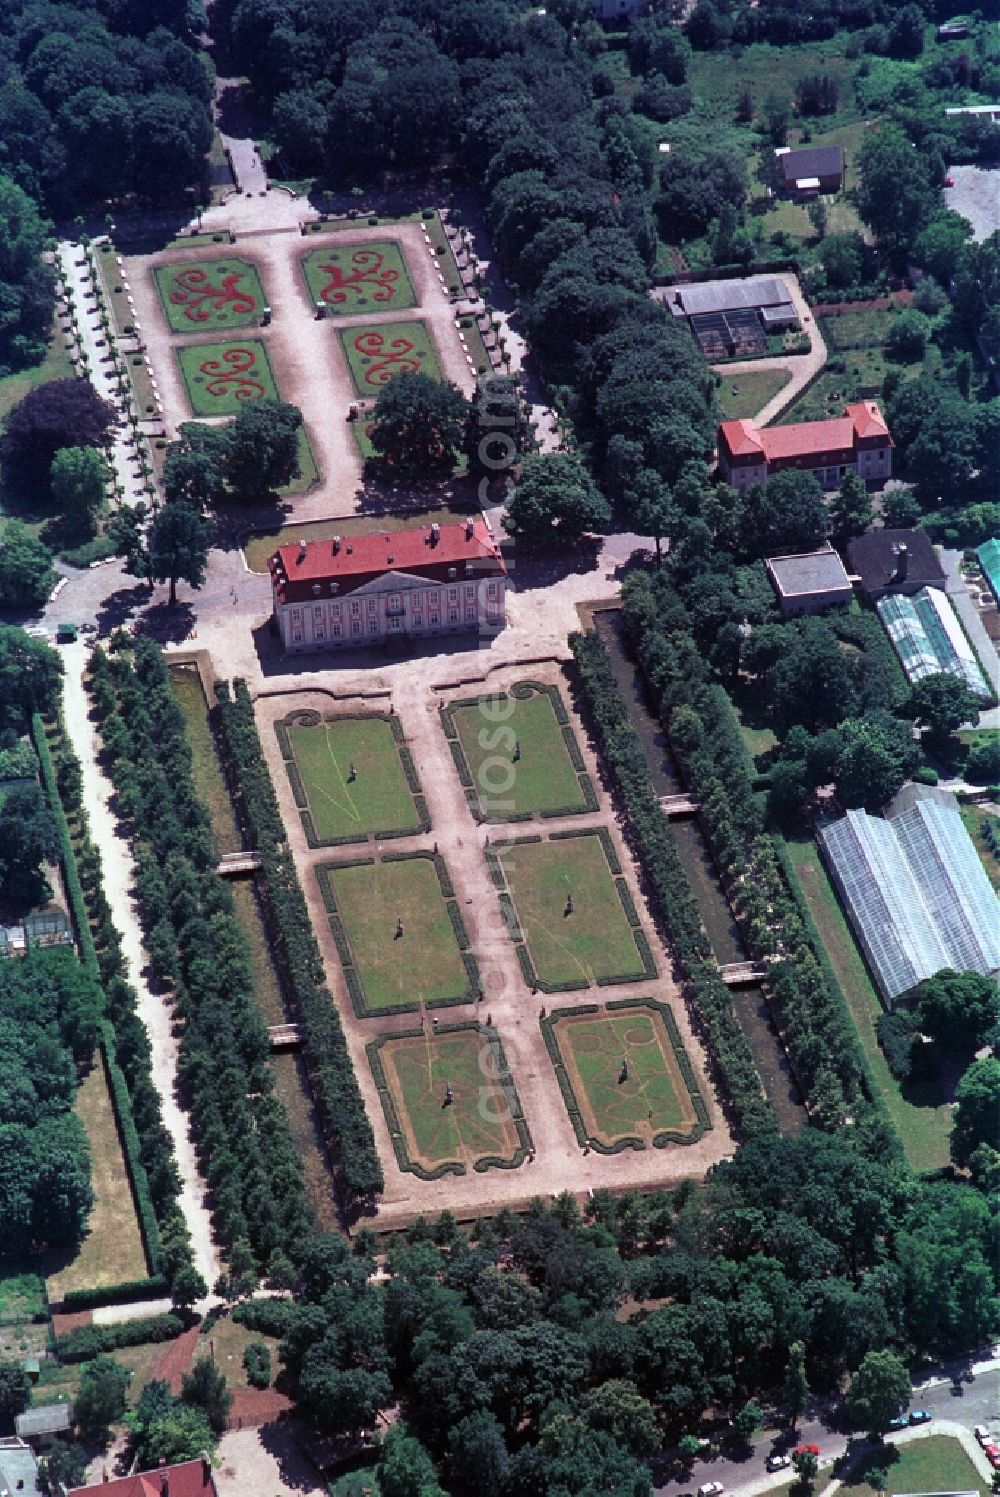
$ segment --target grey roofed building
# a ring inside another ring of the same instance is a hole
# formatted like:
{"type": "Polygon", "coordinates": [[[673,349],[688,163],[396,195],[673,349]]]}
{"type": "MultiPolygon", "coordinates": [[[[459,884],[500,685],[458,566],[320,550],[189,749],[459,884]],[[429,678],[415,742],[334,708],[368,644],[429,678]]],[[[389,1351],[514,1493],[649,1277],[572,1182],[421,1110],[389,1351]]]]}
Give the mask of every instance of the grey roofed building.
{"type": "Polygon", "coordinates": [[[658,299],[664,300],[675,316],[691,317],[704,314],[740,310],[756,310],[786,306],[794,312],[788,291],[783,281],[773,277],[755,277],[741,280],[724,280],[701,282],[666,288],[658,299]]]}
{"type": "Polygon", "coordinates": [[[867,596],[875,600],[889,592],[913,594],[928,586],[944,588],[946,580],[944,570],[927,533],[922,530],[890,529],[872,529],[849,542],[847,550],[849,562],[854,572],[860,576],[862,587],[867,596]]]}
{"type": "Polygon", "coordinates": [[[853,591],[849,576],[837,552],[828,543],[815,551],[767,558],[766,565],[776,591],[783,616],[787,617],[816,612],[827,607],[851,603],[853,591]]]}
{"type": "Polygon", "coordinates": [[[42,1497],[42,1489],[39,1482],[37,1463],[31,1447],[18,1437],[1,1437],[0,1442],[0,1497],[42,1497]]]}
{"type": "Polygon", "coordinates": [[[857,809],[820,827],[817,837],[834,883],[882,995],[890,1009],[895,999],[944,968],[993,974],[1000,970],[1000,904],[961,818],[956,799],[946,792],[911,785],[897,796],[882,819],[857,809]]]}
{"type": "Polygon", "coordinates": [[[842,185],[844,169],[844,151],[842,146],[832,145],[785,150],[778,153],[785,187],[793,187],[798,183],[814,180],[821,189],[837,189],[842,185]]]}
{"type": "Polygon", "coordinates": [[[27,1439],[36,1439],[63,1432],[69,1429],[72,1423],[72,1405],[66,1401],[32,1407],[15,1417],[15,1429],[18,1436],[27,1439]]]}

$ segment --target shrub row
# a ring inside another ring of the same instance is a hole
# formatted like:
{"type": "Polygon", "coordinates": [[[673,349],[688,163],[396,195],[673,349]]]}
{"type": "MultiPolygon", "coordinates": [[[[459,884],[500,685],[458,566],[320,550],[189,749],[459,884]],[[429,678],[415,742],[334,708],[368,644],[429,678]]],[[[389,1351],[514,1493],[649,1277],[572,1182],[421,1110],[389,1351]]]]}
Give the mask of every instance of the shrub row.
{"type": "Polygon", "coordinates": [[[295,1314],[295,1302],[292,1298],[275,1297],[241,1301],[233,1310],[232,1319],[251,1331],[276,1337],[284,1337],[295,1314]]]}
{"type": "Polygon", "coordinates": [[[104,684],[95,694],[119,813],[130,825],[136,859],[135,886],[150,964],[157,978],[171,988],[175,1015],[181,1021],[178,1079],[191,1113],[219,1239],[261,1270],[280,1254],[293,1257],[314,1228],[299,1160],[282,1105],[275,1095],[268,1034],[254,998],[254,981],[249,949],[226,882],[215,872],[217,857],[207,813],[196,794],[184,718],[174,697],[162,651],[150,639],[139,638],[131,658],[121,653],[111,660],[97,649],[92,659],[92,682],[104,684]]]}
{"type": "Polygon", "coordinates": [[[325,983],[322,961],[292,857],[288,850],[277,802],[264,758],[246,683],[237,679],[231,692],[227,683],[217,683],[220,732],[239,816],[252,846],[260,852],[263,866],[262,901],[276,961],[294,1010],[305,1034],[304,1055],[327,1146],[338,1162],[343,1193],[348,1205],[357,1206],[384,1188],[384,1180],[370,1124],[333,999],[325,983]]]}
{"type": "Polygon", "coordinates": [[[140,1318],[109,1325],[93,1325],[82,1327],[56,1339],[56,1351],[61,1362],[78,1362],[122,1348],[153,1343],[159,1343],[178,1338],[190,1325],[190,1318],[173,1312],[157,1316],[140,1318]]]}
{"type": "Polygon", "coordinates": [[[669,932],[693,1015],[729,1099],[739,1131],[745,1137],[776,1131],[775,1119],[766,1100],[749,1046],[735,1015],[731,993],[723,981],[675,847],[669,821],[659,806],[642,742],[626,708],[604,646],[595,632],[571,636],[579,690],[588,710],[601,754],[626,811],[636,856],[647,877],[660,917],[669,932]]]}

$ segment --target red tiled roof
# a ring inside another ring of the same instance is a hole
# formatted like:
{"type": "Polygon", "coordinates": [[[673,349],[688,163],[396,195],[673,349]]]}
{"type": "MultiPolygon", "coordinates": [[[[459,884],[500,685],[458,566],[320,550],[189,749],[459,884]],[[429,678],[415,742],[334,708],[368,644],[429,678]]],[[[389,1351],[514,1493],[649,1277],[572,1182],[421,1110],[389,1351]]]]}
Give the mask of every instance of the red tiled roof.
{"type": "Polygon", "coordinates": [[[851,453],[857,439],[880,438],[891,445],[889,432],[877,403],[867,401],[848,405],[842,417],[756,429],[748,420],[727,421],[720,425],[720,442],[724,442],[731,456],[742,457],[762,455],[768,463],[838,453],[851,453]]]}
{"type": "Polygon", "coordinates": [[[269,569],[281,602],[306,601],[314,597],[313,585],[320,584],[328,596],[330,582],[338,583],[337,595],[347,594],[363,584],[396,571],[440,581],[448,580],[448,568],[459,568],[463,578],[465,563],[473,563],[475,577],[505,574],[506,568],[496,539],[485,518],[477,517],[470,527],[464,523],[441,524],[434,544],[430,526],[400,531],[375,531],[343,538],[335,551],[332,538],[283,546],[269,559],[269,569]]]}
{"type": "Polygon", "coordinates": [[[760,456],[764,453],[760,435],[748,420],[741,419],[723,422],[720,427],[720,434],[732,456],[760,456]]]}
{"type": "Polygon", "coordinates": [[[216,1497],[217,1489],[212,1478],[211,1471],[201,1459],[178,1464],[152,1471],[142,1472],[110,1481],[72,1489],[67,1497],[79,1497],[83,1494],[100,1494],[100,1497],[163,1497],[165,1477],[168,1482],[169,1497],[216,1497]]]}

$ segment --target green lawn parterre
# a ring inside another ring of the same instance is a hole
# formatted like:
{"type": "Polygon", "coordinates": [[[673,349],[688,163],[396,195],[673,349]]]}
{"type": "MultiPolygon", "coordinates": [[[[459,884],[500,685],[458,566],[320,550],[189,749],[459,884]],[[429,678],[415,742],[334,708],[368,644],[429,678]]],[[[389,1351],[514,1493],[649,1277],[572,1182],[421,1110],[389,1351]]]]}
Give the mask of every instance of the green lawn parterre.
{"type": "Polygon", "coordinates": [[[699,1121],[693,1100],[681,1074],[661,1012],[638,1004],[597,1013],[563,1013],[553,1022],[553,1031],[589,1137],[609,1147],[628,1137],[648,1144],[656,1135],[668,1132],[681,1137],[697,1129],[699,1121]]]}
{"type": "Polygon", "coordinates": [[[473,995],[468,967],[456,933],[457,906],[445,897],[437,860],[417,854],[380,862],[368,859],[356,863],[323,865],[317,872],[344,963],[357,973],[351,994],[361,1015],[467,1002],[473,995]],[[403,934],[398,936],[398,922],[402,922],[403,934]]]}
{"type": "Polygon", "coordinates": [[[899,1456],[888,1467],[888,1475],[884,1490],[892,1497],[900,1493],[980,1492],[985,1497],[990,1485],[984,1481],[957,1439],[944,1435],[932,1435],[897,1447],[889,1445],[885,1451],[872,1451],[861,1457],[840,1489],[844,1497],[870,1497],[876,1489],[865,1480],[867,1471],[886,1469],[886,1454],[899,1456]]]}
{"type": "MultiPolygon", "coordinates": [[[[369,835],[396,836],[417,832],[428,825],[423,808],[416,803],[403,762],[402,731],[396,719],[375,716],[345,717],[322,722],[316,713],[300,713],[276,725],[283,756],[310,845],[333,845],[366,840],[369,835]]],[[[408,768],[416,786],[412,764],[408,768]]]]}
{"type": "Polygon", "coordinates": [[[546,991],[565,990],[653,977],[657,971],[623,879],[613,877],[609,860],[610,838],[595,831],[576,836],[497,843],[491,850],[495,876],[506,885],[501,900],[517,928],[519,958],[529,980],[546,991]],[[567,913],[568,897],[572,896],[572,911],[567,913]]]}
{"type": "Polygon", "coordinates": [[[528,1138],[517,1097],[494,1033],[473,1024],[433,1031],[428,1024],[425,1030],[381,1039],[368,1049],[401,1166],[420,1174],[463,1173],[469,1165],[482,1169],[488,1164],[513,1166],[523,1155],[528,1138]]]}
{"type": "Polygon", "coordinates": [[[596,798],[558,689],[521,681],[508,694],[500,693],[451,704],[441,715],[475,814],[482,820],[502,822],[543,815],[580,813],[598,808],[596,798]]]}
{"type": "Polygon", "coordinates": [[[367,241],[363,243],[326,246],[311,251],[300,261],[312,303],[322,303],[330,316],[347,317],[384,310],[392,311],[406,309],[418,304],[400,244],[392,241],[367,241]]]}
{"type": "Polygon", "coordinates": [[[441,371],[428,327],[421,321],[406,321],[358,328],[340,329],[338,333],[357,393],[364,397],[374,397],[387,382],[405,372],[422,372],[436,379],[441,379],[441,371]]]}
{"type": "Polygon", "coordinates": [[[175,349],[193,413],[197,416],[214,416],[233,415],[248,401],[263,398],[278,399],[278,391],[265,346],[261,340],[247,339],[203,343],[182,346],[175,349]]]}
{"type": "Polygon", "coordinates": [[[267,299],[254,264],[235,256],[221,258],[167,263],[154,268],[154,277],[161,303],[171,331],[179,334],[240,328],[260,322],[267,299]]]}

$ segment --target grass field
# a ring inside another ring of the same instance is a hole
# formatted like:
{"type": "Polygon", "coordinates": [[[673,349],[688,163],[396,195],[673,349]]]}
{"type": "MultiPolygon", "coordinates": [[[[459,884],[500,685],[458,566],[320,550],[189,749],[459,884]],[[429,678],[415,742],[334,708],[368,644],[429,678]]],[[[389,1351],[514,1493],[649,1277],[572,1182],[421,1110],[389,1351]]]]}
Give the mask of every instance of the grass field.
{"type": "Polygon", "coordinates": [[[324,303],[329,315],[340,317],[382,310],[401,310],[416,306],[417,300],[401,248],[395,241],[374,241],[313,249],[300,261],[313,304],[324,303]]]}
{"type": "Polygon", "coordinates": [[[193,413],[199,416],[234,415],[247,401],[263,398],[278,399],[278,393],[265,346],[259,339],[245,339],[238,341],[201,343],[179,347],[175,350],[193,413]]]}
{"type": "Polygon", "coordinates": [[[243,1363],[245,1349],[251,1342],[262,1342],[267,1346],[271,1356],[272,1378],[280,1371],[277,1350],[281,1339],[249,1329],[233,1320],[231,1314],[225,1314],[216,1320],[207,1334],[202,1334],[198,1342],[193,1361],[203,1357],[211,1357],[231,1388],[245,1388],[250,1386],[243,1363]]]}
{"type": "Polygon", "coordinates": [[[186,736],[193,755],[192,771],[196,792],[209,813],[217,852],[221,855],[241,850],[242,841],[237,825],[229,790],[222,772],[208,715],[208,707],[197,668],[193,665],[171,665],[170,670],[171,689],[185,719],[186,736]]]}
{"type": "MultiPolygon", "coordinates": [[[[888,1451],[896,1450],[899,1458],[889,1466],[885,1491],[892,1497],[899,1493],[979,1492],[985,1496],[989,1489],[957,1439],[943,1435],[934,1435],[897,1447],[887,1447],[888,1451]]],[[[861,1459],[841,1488],[844,1497],[868,1497],[875,1490],[864,1478],[866,1472],[884,1466],[884,1452],[874,1452],[861,1459]]]]}
{"type": "Polygon", "coordinates": [[[352,515],[290,525],[271,531],[258,532],[249,537],[244,547],[244,554],[250,571],[266,574],[268,558],[282,545],[320,539],[329,539],[336,535],[349,537],[387,528],[398,530],[427,527],[434,522],[441,524],[462,523],[472,511],[468,507],[452,510],[443,506],[433,510],[422,509],[382,516],[352,515]]]}
{"type": "Polygon", "coordinates": [[[154,271],[154,278],[165,315],[172,332],[181,333],[234,329],[258,323],[267,299],[255,265],[238,257],[228,256],[222,259],[187,261],[157,266],[154,271]]]}
{"type": "Polygon", "coordinates": [[[482,1157],[512,1158],[518,1147],[517,1131],[498,1084],[489,1084],[495,1073],[495,1062],[486,1037],[472,1028],[436,1035],[402,1037],[383,1044],[378,1052],[406,1139],[411,1159],[430,1170],[451,1160],[469,1167],[482,1157]],[[451,1101],[446,1105],[447,1086],[451,1086],[451,1101]],[[489,1098],[489,1106],[483,1106],[484,1094],[489,1098]]]}
{"type": "Polygon", "coordinates": [[[991,823],[1000,834],[1000,819],[988,812],[982,811],[972,806],[965,806],[960,808],[961,819],[974,843],[987,874],[995,890],[1000,891],[1000,860],[991,850],[985,839],[984,830],[986,825],[991,823]]]}
{"type": "Polygon", "coordinates": [[[387,719],[373,718],[338,719],[314,726],[291,725],[286,731],[305,792],[318,843],[322,844],[350,838],[361,840],[371,834],[416,832],[421,822],[400,761],[399,747],[387,719]],[[350,778],[353,764],[356,778],[350,778]]]}
{"type": "Polygon", "coordinates": [[[339,337],[357,393],[361,396],[372,397],[393,378],[404,372],[422,372],[436,379],[441,379],[441,372],[428,327],[423,322],[413,321],[339,330],[339,337]]]}
{"type": "Polygon", "coordinates": [[[609,1146],[622,1138],[638,1136],[648,1143],[661,1131],[687,1132],[697,1124],[694,1108],[678,1068],[662,1018],[651,1010],[638,1008],[595,1014],[561,1016],[554,1027],[564,1062],[581,1109],[588,1135],[609,1146]]]}
{"type": "Polygon", "coordinates": [[[602,841],[595,835],[533,843],[519,843],[500,851],[500,860],[535,972],[547,984],[585,986],[603,980],[607,982],[637,980],[645,975],[637,943],[610,870],[602,841]],[[572,894],[573,912],[566,914],[567,899],[572,894]]]}
{"type": "Polygon", "coordinates": [[[728,420],[755,417],[791,379],[791,371],[776,369],[756,371],[748,374],[723,375],[716,397],[723,419],[728,420]]]}
{"type": "Polygon", "coordinates": [[[875,1025],[883,1010],[865,965],[812,838],[787,839],[788,852],[834,972],[850,1009],[868,1064],[904,1146],[909,1163],[918,1171],[947,1167],[952,1116],[949,1107],[937,1097],[923,1097],[916,1091],[910,1101],[892,1074],[877,1041],[875,1025]]]}
{"type": "Polygon", "coordinates": [[[102,1287],[143,1278],[149,1272],[133,1204],[128,1174],[120,1144],[103,1066],[98,1057],[78,1090],[75,1109],[88,1135],[91,1153],[91,1171],[95,1202],[88,1220],[88,1232],[75,1258],[50,1275],[47,1282],[49,1300],[56,1304],[70,1290],[102,1287]]]}
{"type": "Polygon", "coordinates": [[[503,694],[484,698],[479,703],[456,707],[451,716],[482,807],[491,821],[555,810],[583,812],[588,808],[549,695],[544,692],[521,699],[503,694]]]}
{"type": "Polygon", "coordinates": [[[386,1012],[415,1002],[430,1004],[459,1000],[468,991],[469,981],[434,864],[429,858],[413,857],[402,860],[349,867],[327,865],[318,871],[331,886],[361,984],[367,1010],[386,1012]],[[397,938],[397,921],[402,921],[404,934],[397,938]]]}
{"type": "Polygon", "coordinates": [[[46,1348],[48,1333],[48,1318],[44,1281],[34,1267],[25,1265],[8,1264],[0,1278],[0,1358],[9,1359],[41,1354],[46,1348]]]}

